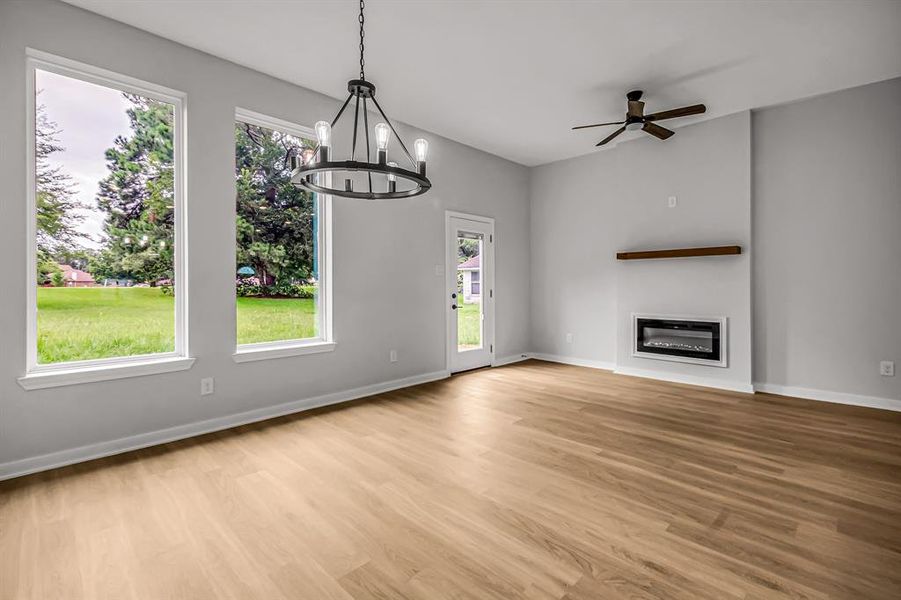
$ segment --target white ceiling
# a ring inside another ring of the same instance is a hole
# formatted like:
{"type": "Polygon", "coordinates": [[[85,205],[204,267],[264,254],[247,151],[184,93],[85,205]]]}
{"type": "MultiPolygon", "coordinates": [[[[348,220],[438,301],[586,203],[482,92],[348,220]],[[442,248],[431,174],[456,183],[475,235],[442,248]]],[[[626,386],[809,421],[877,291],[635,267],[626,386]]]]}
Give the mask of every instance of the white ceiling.
{"type": "MultiPolygon", "coordinates": [[[[369,0],[366,9],[366,74],[378,87],[380,103],[392,117],[529,166],[587,153],[613,128],[571,132],[572,125],[620,119],[625,109],[624,92],[634,88],[645,89],[646,113],[704,101],[707,115],[682,119],[682,124],[901,76],[901,1],[645,1],[421,1],[369,0]]],[[[358,76],[357,3],[353,1],[149,0],[66,0],[75,5],[280,78],[343,100],[347,80],[358,76]]]]}

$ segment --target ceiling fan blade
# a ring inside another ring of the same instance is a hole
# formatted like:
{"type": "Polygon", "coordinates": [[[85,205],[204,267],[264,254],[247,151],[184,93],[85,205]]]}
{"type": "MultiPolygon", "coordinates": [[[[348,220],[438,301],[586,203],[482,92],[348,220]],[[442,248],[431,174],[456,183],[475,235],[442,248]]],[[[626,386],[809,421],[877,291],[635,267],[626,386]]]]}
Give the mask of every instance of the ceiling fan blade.
{"type": "Polygon", "coordinates": [[[621,124],[625,123],[625,121],[620,121],[618,122],[613,122],[594,124],[588,125],[576,126],[571,129],[575,130],[603,126],[621,124]]]}
{"type": "Polygon", "coordinates": [[[672,136],[675,132],[650,122],[647,122],[643,124],[642,130],[662,140],[665,140],[672,136]]]}
{"type": "Polygon", "coordinates": [[[595,146],[601,146],[606,144],[626,130],[626,128],[622,127],[597,144],[595,146]]]}
{"type": "Polygon", "coordinates": [[[706,112],[706,107],[704,103],[680,108],[663,111],[644,116],[646,121],[655,121],[698,114],[706,112]]]}

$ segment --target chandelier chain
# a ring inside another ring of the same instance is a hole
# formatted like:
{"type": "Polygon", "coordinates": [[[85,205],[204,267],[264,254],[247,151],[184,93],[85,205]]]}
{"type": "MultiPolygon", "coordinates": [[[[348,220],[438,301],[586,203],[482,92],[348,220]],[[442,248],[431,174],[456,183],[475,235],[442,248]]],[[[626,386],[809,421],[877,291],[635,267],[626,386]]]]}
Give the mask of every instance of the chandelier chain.
{"type": "Polygon", "coordinates": [[[365,20],[364,15],[364,10],[365,4],[364,0],[360,0],[360,11],[359,15],[360,33],[360,79],[365,81],[365,72],[364,67],[365,63],[364,56],[364,35],[365,37],[364,28],[364,24],[365,20]]]}

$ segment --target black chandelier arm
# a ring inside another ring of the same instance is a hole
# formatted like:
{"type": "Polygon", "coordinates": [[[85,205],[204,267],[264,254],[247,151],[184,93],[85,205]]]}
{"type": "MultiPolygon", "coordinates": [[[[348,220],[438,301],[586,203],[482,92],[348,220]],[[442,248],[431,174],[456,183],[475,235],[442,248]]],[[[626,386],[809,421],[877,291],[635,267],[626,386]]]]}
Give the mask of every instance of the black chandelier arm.
{"type": "MultiPolygon", "coordinates": [[[[369,133],[368,126],[368,114],[367,101],[365,97],[363,97],[363,107],[364,127],[366,142],[366,161],[371,163],[371,154],[369,133]]],[[[371,172],[367,172],[369,189],[369,192],[372,193],[372,179],[371,172]]]]}
{"type": "Polygon", "coordinates": [[[354,94],[350,93],[331,123],[330,127],[334,128],[337,122],[342,115],[349,103],[354,94]]]}
{"type": "Polygon", "coordinates": [[[395,137],[398,141],[414,169],[418,169],[417,163],[405,145],[402,138],[400,137],[395,129],[393,124],[387,116],[379,104],[375,96],[372,97],[373,102],[380,113],[390,128],[395,137]]]}
{"type": "Polygon", "coordinates": [[[355,157],[356,146],[358,133],[359,109],[360,101],[360,97],[357,95],[355,103],[355,108],[353,130],[352,146],[351,159],[353,161],[355,157]]]}

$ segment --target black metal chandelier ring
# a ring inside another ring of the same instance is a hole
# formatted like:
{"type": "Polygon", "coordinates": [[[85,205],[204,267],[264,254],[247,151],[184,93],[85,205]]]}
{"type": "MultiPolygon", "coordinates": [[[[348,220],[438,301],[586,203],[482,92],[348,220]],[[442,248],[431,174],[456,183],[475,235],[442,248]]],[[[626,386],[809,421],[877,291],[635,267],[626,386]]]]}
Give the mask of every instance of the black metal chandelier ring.
{"type": "Polygon", "coordinates": [[[431,184],[428,178],[416,172],[401,168],[358,161],[341,161],[318,162],[295,170],[295,174],[303,178],[299,180],[295,178],[295,184],[316,193],[340,196],[359,199],[396,199],[413,197],[424,193],[430,189],[431,184]],[[411,189],[396,190],[395,181],[389,180],[389,197],[384,192],[356,191],[347,188],[347,179],[344,188],[334,188],[317,184],[316,174],[343,172],[361,172],[384,174],[414,183],[415,187],[411,189]]]}
{"type": "Polygon", "coordinates": [[[292,182],[297,186],[312,192],[358,199],[394,199],[409,198],[423,194],[431,188],[431,183],[426,176],[427,139],[418,139],[413,143],[415,158],[407,148],[377,100],[375,85],[366,80],[364,68],[364,1],[360,0],[359,16],[360,30],[360,77],[349,81],[347,87],[348,95],[332,122],[320,121],[315,124],[315,132],[319,142],[315,149],[305,151],[302,156],[291,155],[292,182]],[[331,161],[332,130],[350,104],[354,100],[353,131],[350,160],[331,161]],[[327,173],[348,175],[355,172],[365,172],[369,188],[365,191],[354,191],[354,178],[343,176],[343,185],[325,185],[317,175],[327,173]],[[412,170],[399,167],[394,161],[388,161],[388,143],[393,133],[404,155],[411,165],[412,170]],[[370,101],[384,121],[374,126],[377,155],[376,161],[372,161],[369,129],[369,105],[370,101]],[[366,161],[356,160],[355,155],[359,136],[360,116],[362,114],[366,161]],[[373,185],[373,173],[386,176],[385,187],[377,190],[373,185]],[[414,184],[412,188],[398,190],[398,180],[414,184]]]}

